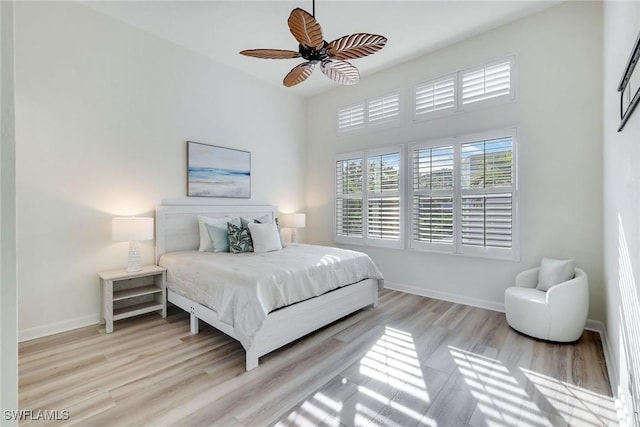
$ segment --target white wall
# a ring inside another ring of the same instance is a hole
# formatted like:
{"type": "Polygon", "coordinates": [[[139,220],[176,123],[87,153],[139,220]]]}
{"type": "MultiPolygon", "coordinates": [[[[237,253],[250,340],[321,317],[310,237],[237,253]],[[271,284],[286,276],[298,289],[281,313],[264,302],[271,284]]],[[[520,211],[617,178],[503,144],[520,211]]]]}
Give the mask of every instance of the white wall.
{"type": "MultiPolygon", "coordinates": [[[[190,140],[252,151],[252,199],[210,199],[216,203],[273,204],[288,212],[304,206],[304,101],[222,65],[73,2],[21,2],[16,5],[16,110],[19,296],[19,324],[21,340],[98,321],[99,284],[96,272],[126,265],[127,244],[110,242],[111,217],[121,215],[151,215],[162,199],[186,196],[186,140],[190,140]]],[[[141,244],[143,262],[153,262],[153,243],[141,244]]]]}
{"type": "Polygon", "coordinates": [[[602,111],[601,4],[594,2],[569,2],[368,77],[356,86],[337,89],[311,98],[308,104],[307,141],[307,240],[325,244],[333,243],[334,155],[356,150],[472,133],[515,125],[519,126],[519,169],[521,262],[491,260],[405,250],[363,248],[381,268],[387,280],[419,293],[498,308],[502,306],[504,289],[512,284],[516,273],[538,264],[542,256],[572,258],[589,274],[591,290],[590,319],[603,320],[602,212],[601,117],[602,111]],[[518,102],[449,117],[413,123],[411,116],[411,90],[414,83],[513,54],[518,54],[518,102]],[[338,138],[336,128],[336,108],[370,97],[382,95],[401,88],[405,107],[404,121],[400,127],[338,138]]]}
{"type": "MultiPolygon", "coordinates": [[[[14,117],[14,67],[13,1],[2,1],[0,5],[0,121],[0,234],[0,410],[18,409],[18,367],[17,322],[16,249],[16,237],[15,233],[16,217],[15,150],[14,117]]],[[[0,425],[17,425],[16,420],[6,420],[3,413],[0,425]]]]}
{"type": "MultiPolygon", "coordinates": [[[[640,2],[616,2],[606,1],[604,5],[604,37],[603,41],[604,85],[604,137],[603,146],[604,168],[604,195],[605,273],[606,293],[604,297],[606,304],[606,323],[612,359],[617,376],[612,382],[625,408],[628,425],[633,425],[630,420],[632,398],[629,393],[629,374],[633,373],[638,393],[640,390],[640,110],[636,109],[621,133],[617,131],[620,122],[618,85],[640,28],[640,2]]],[[[640,395],[636,395],[635,400],[640,402],[640,395]]],[[[640,417],[636,421],[640,426],[640,417]]]]}

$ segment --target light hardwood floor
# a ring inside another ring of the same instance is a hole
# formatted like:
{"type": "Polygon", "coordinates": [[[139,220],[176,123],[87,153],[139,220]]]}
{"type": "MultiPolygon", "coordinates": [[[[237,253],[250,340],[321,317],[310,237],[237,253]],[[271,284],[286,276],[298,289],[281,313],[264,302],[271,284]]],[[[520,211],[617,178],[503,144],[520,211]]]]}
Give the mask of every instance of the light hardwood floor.
{"type": "MultiPolygon", "coordinates": [[[[56,425],[107,426],[192,426],[319,426],[514,426],[617,425],[599,335],[586,331],[575,344],[554,344],[529,338],[508,328],[504,314],[383,289],[378,309],[362,310],[260,359],[260,367],[244,373],[244,352],[239,343],[202,323],[200,335],[190,335],[187,314],[174,307],[165,320],[154,314],[118,322],[114,334],[105,334],[104,326],[94,326],[22,343],[19,348],[20,409],[70,410],[70,419],[56,425]]],[[[43,421],[24,422],[20,424],[46,425],[43,421]]]]}

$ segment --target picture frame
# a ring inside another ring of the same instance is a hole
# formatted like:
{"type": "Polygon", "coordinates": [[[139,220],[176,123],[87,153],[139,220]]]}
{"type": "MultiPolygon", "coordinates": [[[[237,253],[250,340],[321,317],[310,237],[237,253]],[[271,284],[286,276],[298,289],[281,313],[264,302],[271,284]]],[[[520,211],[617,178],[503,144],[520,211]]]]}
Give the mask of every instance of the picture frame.
{"type": "Polygon", "coordinates": [[[206,144],[187,140],[187,197],[194,197],[246,198],[251,198],[251,153],[247,151],[206,144]]]}
{"type": "Polygon", "coordinates": [[[621,122],[617,132],[621,132],[640,100],[640,68],[635,68],[640,58],[640,34],[639,34],[630,55],[620,82],[618,86],[618,92],[620,92],[620,114],[621,122]]]}

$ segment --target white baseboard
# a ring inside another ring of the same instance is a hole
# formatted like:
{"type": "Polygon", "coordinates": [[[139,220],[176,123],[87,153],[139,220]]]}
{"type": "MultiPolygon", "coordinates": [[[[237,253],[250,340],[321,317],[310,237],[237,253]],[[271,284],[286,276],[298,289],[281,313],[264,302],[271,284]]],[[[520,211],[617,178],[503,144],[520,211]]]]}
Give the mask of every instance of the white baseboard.
{"type": "Polygon", "coordinates": [[[26,329],[20,330],[18,333],[18,342],[22,342],[71,330],[91,325],[98,324],[100,319],[98,313],[90,315],[49,324],[26,329]]]}
{"type": "Polygon", "coordinates": [[[611,388],[614,398],[618,398],[618,387],[619,383],[618,378],[617,365],[613,359],[613,355],[605,326],[602,322],[588,319],[585,329],[598,332],[600,336],[603,348],[604,355],[611,388]]]}
{"type": "Polygon", "coordinates": [[[384,285],[385,288],[413,294],[426,297],[457,303],[500,312],[505,312],[504,305],[505,304],[492,301],[475,298],[462,295],[436,291],[415,286],[391,282],[385,280],[384,285]]]}

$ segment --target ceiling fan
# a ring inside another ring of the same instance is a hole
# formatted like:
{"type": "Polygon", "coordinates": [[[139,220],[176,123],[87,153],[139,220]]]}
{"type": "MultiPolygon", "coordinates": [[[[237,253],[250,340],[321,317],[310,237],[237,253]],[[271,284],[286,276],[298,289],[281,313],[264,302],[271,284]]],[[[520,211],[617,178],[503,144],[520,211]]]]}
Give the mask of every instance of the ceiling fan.
{"type": "Polygon", "coordinates": [[[351,85],[360,82],[359,70],[346,60],[359,58],[373,54],[383,48],[387,42],[387,38],[383,36],[365,33],[358,33],[341,37],[329,43],[324,40],[321,27],[315,18],[315,0],[313,0],[313,15],[300,8],[294,9],[289,16],[288,25],[292,34],[299,44],[298,51],[275,49],[262,49],[242,50],[240,54],[252,57],[267,59],[291,59],[301,57],[307,61],[296,66],[286,75],[283,81],[284,86],[289,87],[297,85],[308,78],[318,63],[323,73],[332,80],[343,85],[351,85]]]}

